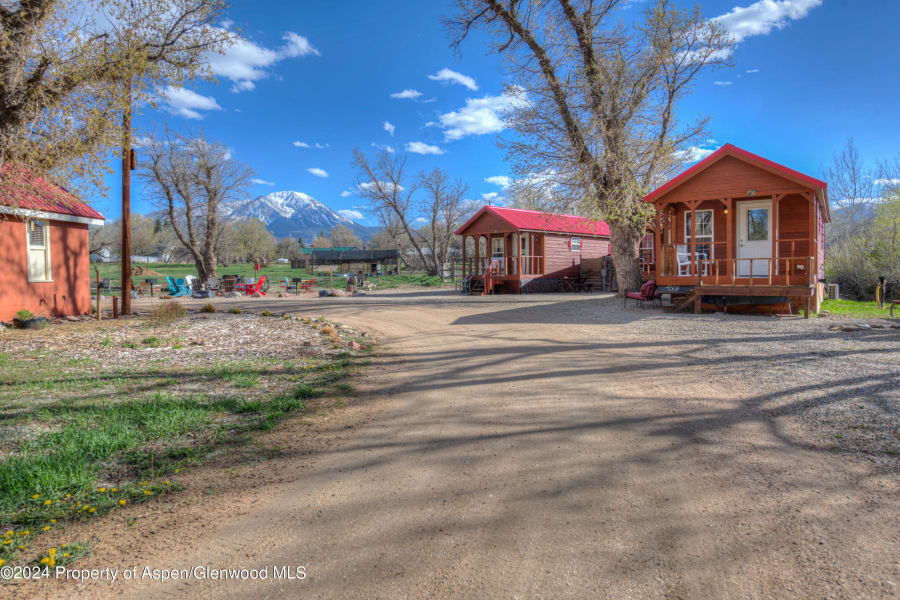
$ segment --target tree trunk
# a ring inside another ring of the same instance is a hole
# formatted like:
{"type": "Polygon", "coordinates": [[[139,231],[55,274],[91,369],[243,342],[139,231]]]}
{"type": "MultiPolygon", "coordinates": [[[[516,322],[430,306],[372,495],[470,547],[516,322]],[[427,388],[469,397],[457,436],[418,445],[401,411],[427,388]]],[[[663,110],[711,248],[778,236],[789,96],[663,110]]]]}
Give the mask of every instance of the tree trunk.
{"type": "Polygon", "coordinates": [[[618,295],[623,296],[626,291],[635,291],[639,289],[642,283],[640,273],[640,267],[638,258],[640,242],[645,234],[645,228],[637,228],[630,224],[614,223],[609,223],[611,234],[611,251],[618,287],[618,295]]]}

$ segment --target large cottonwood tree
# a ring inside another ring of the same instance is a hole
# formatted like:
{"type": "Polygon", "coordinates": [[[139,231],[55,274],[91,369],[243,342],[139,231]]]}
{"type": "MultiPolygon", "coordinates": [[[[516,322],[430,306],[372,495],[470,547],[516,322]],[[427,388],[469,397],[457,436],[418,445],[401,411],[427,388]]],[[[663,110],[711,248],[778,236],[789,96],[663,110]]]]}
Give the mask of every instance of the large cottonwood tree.
{"type": "Polygon", "coordinates": [[[728,62],[731,40],[723,27],[704,19],[699,10],[679,11],[671,0],[655,0],[639,15],[636,5],[625,0],[457,0],[457,13],[446,21],[455,47],[459,47],[474,28],[489,31],[492,50],[501,54],[511,79],[508,123],[520,135],[503,143],[516,167],[519,182],[549,189],[574,201],[581,213],[607,220],[611,229],[614,261],[620,291],[639,287],[638,247],[653,213],[642,201],[643,196],[684,164],[691,146],[705,138],[705,117],[686,124],[678,118],[678,104],[690,91],[697,74],[728,62]]]}

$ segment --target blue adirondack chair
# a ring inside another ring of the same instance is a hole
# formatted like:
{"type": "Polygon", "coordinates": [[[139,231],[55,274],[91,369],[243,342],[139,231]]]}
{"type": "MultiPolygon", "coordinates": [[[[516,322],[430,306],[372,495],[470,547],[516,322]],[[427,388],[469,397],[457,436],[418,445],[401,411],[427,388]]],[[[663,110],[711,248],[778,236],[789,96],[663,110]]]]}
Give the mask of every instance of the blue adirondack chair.
{"type": "Polygon", "coordinates": [[[179,278],[173,281],[171,277],[167,276],[167,280],[169,284],[169,295],[173,297],[178,297],[187,296],[190,292],[190,291],[183,278],[179,278]]]}
{"type": "Polygon", "coordinates": [[[164,292],[169,295],[174,295],[178,290],[176,283],[171,276],[166,276],[167,288],[164,292]]]}

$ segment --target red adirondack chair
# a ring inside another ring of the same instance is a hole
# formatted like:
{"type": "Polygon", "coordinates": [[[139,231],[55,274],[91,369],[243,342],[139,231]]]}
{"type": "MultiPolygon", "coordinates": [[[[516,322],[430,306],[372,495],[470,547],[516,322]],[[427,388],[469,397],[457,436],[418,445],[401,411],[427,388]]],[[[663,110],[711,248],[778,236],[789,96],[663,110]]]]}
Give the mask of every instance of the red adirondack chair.
{"type": "Polygon", "coordinates": [[[266,279],[266,275],[261,275],[254,285],[245,285],[241,288],[245,295],[252,295],[257,292],[265,296],[267,292],[261,291],[266,279]]]}
{"type": "Polygon", "coordinates": [[[314,278],[312,278],[312,279],[300,282],[300,288],[306,291],[310,291],[314,284],[314,278]]]}
{"type": "Polygon", "coordinates": [[[649,301],[652,307],[653,301],[658,301],[661,308],[662,306],[661,293],[660,295],[657,291],[656,281],[648,281],[643,283],[639,291],[626,291],[623,299],[626,305],[629,298],[635,300],[639,306],[643,307],[645,301],[649,301]]]}

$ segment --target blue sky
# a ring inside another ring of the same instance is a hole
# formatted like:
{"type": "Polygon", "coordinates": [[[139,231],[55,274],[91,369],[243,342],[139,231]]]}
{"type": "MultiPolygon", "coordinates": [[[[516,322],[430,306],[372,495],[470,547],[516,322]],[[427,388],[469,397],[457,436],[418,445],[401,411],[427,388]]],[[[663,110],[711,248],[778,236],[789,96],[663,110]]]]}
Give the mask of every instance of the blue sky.
{"type": "MultiPolygon", "coordinates": [[[[496,114],[506,79],[498,56],[486,54],[485,38],[475,35],[466,42],[460,57],[450,49],[439,19],[453,10],[450,0],[345,1],[269,2],[235,0],[228,14],[246,42],[215,61],[218,83],[201,82],[173,95],[159,110],[147,107],[135,119],[136,128],[148,130],[167,120],[173,128],[200,131],[229,145],[235,158],[255,168],[259,181],[250,188],[253,197],[284,189],[303,192],[367,225],[362,201],[352,193],[356,174],[351,162],[354,147],[374,155],[377,145],[419,151],[408,155],[412,172],[439,166],[468,183],[471,198],[503,197],[502,180],[511,171],[495,142],[503,127],[496,114]]],[[[740,41],[733,58],[736,67],[703,76],[682,108],[682,117],[710,114],[713,141],[704,152],[728,142],[815,176],[851,134],[867,160],[900,153],[897,99],[900,94],[900,51],[895,41],[900,5],[896,0],[707,0],[700,3],[707,18],[720,17],[740,41]]],[[[110,219],[120,215],[118,173],[108,177],[109,195],[92,201],[110,219]]],[[[137,185],[133,190],[133,211],[152,210],[137,185]]]]}

